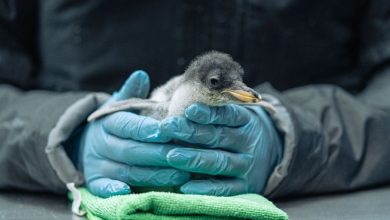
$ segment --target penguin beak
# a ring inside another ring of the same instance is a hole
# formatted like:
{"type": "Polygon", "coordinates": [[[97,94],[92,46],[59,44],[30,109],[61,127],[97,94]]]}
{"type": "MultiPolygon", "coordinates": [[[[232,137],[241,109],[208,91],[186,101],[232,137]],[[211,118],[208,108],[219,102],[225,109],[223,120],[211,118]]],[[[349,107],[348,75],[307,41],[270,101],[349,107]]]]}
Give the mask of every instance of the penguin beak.
{"type": "Polygon", "coordinates": [[[262,101],[262,99],[260,95],[257,92],[250,88],[245,86],[239,89],[227,89],[221,92],[223,93],[227,93],[231,95],[238,100],[244,103],[258,103],[262,101]]]}

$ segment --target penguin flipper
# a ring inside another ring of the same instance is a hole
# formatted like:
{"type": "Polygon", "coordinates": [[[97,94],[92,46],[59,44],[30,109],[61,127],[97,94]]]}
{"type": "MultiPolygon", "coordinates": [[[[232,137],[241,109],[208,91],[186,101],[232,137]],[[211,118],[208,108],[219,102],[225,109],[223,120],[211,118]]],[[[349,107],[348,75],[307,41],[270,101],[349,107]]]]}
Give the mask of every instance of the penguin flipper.
{"type": "Polygon", "coordinates": [[[158,102],[147,99],[130,98],[125,100],[114,102],[102,107],[102,108],[98,109],[88,116],[87,121],[89,122],[97,119],[101,117],[115,112],[127,110],[128,110],[151,111],[152,113],[155,108],[159,106],[160,103],[158,102]]]}

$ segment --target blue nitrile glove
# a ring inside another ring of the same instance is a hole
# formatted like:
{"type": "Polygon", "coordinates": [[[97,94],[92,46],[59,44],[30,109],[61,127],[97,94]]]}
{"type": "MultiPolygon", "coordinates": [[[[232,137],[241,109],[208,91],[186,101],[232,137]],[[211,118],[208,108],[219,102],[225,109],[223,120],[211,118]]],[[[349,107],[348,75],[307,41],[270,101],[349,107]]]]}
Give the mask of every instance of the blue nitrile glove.
{"type": "MultiPolygon", "coordinates": [[[[160,137],[160,122],[149,117],[140,116],[134,113],[121,111],[107,116],[88,123],[82,134],[80,143],[78,167],[83,171],[86,181],[88,189],[96,195],[103,197],[108,197],[114,195],[126,194],[131,192],[130,186],[173,186],[180,185],[188,181],[190,176],[188,172],[170,168],[166,158],[169,151],[177,146],[162,143],[167,141],[160,137]]],[[[142,71],[137,71],[130,76],[123,86],[120,91],[116,93],[105,104],[115,101],[122,100],[132,97],[146,97],[149,89],[149,79],[147,74],[142,71]]]]}
{"type": "Polygon", "coordinates": [[[167,155],[169,164],[178,169],[195,173],[213,175],[209,178],[198,180],[192,180],[183,185],[180,189],[185,194],[200,194],[226,196],[245,193],[262,193],[269,177],[276,165],[280,162],[282,155],[282,142],[270,118],[260,106],[243,106],[231,104],[221,107],[211,107],[201,104],[193,104],[185,110],[185,117],[174,117],[165,119],[162,124],[162,132],[169,137],[178,140],[193,144],[197,148],[179,148],[171,150],[167,155]]]}

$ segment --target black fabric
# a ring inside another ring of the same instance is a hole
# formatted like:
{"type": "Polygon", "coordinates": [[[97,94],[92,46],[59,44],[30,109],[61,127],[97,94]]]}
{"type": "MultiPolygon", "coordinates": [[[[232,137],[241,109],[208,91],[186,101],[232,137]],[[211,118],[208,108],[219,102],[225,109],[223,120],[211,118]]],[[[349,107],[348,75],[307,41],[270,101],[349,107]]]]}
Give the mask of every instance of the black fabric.
{"type": "Polygon", "coordinates": [[[388,78],[390,51],[390,1],[386,0],[310,0],[305,0],[191,1],[187,0],[157,1],[80,1],[72,0],[42,1],[1,0],[0,5],[0,73],[0,121],[3,131],[0,138],[1,166],[0,187],[12,186],[23,188],[55,190],[60,181],[42,180],[42,172],[50,167],[43,157],[43,148],[48,132],[63,111],[83,94],[78,92],[71,94],[36,92],[32,90],[76,91],[85,90],[111,92],[120,87],[131,71],[142,68],[150,73],[153,87],[164,82],[174,75],[182,73],[192,58],[202,52],[213,49],[229,53],[242,64],[246,72],[245,80],[251,87],[269,81],[279,92],[274,92],[289,110],[294,123],[294,131],[298,138],[288,176],[273,193],[275,197],[292,194],[322,192],[351,189],[389,182],[390,173],[383,169],[389,166],[389,107],[388,78]],[[18,136],[18,130],[6,123],[19,123],[19,117],[24,117],[22,130],[33,135],[18,136]],[[32,158],[39,158],[43,163],[36,167],[32,158]],[[16,149],[24,151],[25,157],[16,156],[16,149]],[[299,87],[306,84],[325,84],[329,85],[299,87]],[[18,91],[13,86],[32,91],[18,91]],[[33,172],[29,172],[30,167],[38,168],[33,172]],[[28,186],[29,181],[37,183],[28,186]]]}
{"type": "MultiPolygon", "coordinates": [[[[166,2],[152,1],[118,1],[114,3],[102,0],[92,1],[77,1],[62,0],[58,1],[41,1],[39,27],[40,31],[39,46],[41,66],[39,86],[43,88],[67,90],[80,89],[113,91],[123,82],[131,71],[142,68],[152,74],[152,87],[160,84],[174,75],[182,73],[193,57],[207,50],[214,49],[228,52],[241,63],[246,71],[246,81],[253,86],[269,80],[277,89],[286,89],[310,83],[335,83],[347,89],[356,91],[364,87],[366,78],[373,66],[359,60],[357,52],[371,39],[361,39],[371,27],[362,21],[367,15],[367,2],[360,0],[333,0],[325,1],[285,0],[276,2],[264,0],[238,1],[170,1],[166,2]]],[[[380,1],[379,5],[386,7],[387,1],[380,1]]]]}
{"type": "Polygon", "coordinates": [[[35,0],[28,1],[18,0],[1,0],[0,3],[0,83],[9,83],[24,88],[33,88],[37,62],[36,40],[37,14],[37,1],[35,0]]]}

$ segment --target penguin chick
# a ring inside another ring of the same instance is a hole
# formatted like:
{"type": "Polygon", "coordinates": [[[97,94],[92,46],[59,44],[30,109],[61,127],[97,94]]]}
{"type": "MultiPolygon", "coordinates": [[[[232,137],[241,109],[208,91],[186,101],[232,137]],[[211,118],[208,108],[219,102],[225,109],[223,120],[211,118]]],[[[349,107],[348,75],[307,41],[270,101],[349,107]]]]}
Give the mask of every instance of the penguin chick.
{"type": "Polygon", "coordinates": [[[227,54],[215,51],[211,51],[199,56],[195,58],[182,75],[176,76],[171,79],[165,84],[155,89],[152,93],[149,99],[130,98],[126,100],[115,102],[95,111],[88,118],[88,122],[114,112],[126,110],[139,110],[141,115],[149,116],[158,120],[161,120],[169,116],[179,115],[183,115],[186,108],[194,103],[201,103],[212,106],[220,106],[232,103],[239,104],[253,104],[260,105],[272,112],[276,111],[272,105],[262,100],[260,95],[255,91],[244,84],[242,79],[244,72],[243,68],[227,54]]]}

